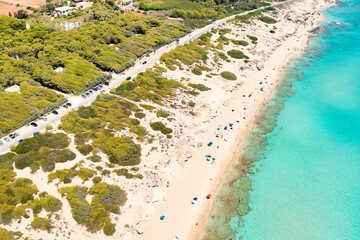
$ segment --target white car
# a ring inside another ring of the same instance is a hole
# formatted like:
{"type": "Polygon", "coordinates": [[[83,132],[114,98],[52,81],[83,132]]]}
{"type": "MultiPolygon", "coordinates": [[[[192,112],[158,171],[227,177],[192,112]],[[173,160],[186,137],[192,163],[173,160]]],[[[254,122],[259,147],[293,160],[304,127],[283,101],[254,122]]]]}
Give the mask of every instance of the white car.
{"type": "Polygon", "coordinates": [[[0,146],[4,145],[2,141],[0,139],[0,146]]]}
{"type": "Polygon", "coordinates": [[[43,116],[40,117],[40,119],[44,120],[42,121],[47,121],[47,118],[43,116]]]}

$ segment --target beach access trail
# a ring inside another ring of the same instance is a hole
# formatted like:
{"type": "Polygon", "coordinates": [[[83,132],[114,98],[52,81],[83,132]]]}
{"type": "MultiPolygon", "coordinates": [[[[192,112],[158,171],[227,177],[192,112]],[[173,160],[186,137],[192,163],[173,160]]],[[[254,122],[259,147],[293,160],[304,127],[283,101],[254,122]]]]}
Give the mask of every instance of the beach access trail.
{"type": "MultiPolygon", "coordinates": [[[[149,54],[149,57],[144,57],[136,60],[135,65],[120,74],[112,74],[113,78],[110,82],[110,85],[103,88],[107,93],[113,88],[118,87],[128,77],[134,78],[138,73],[145,72],[147,68],[151,68],[155,63],[159,62],[161,55],[172,50],[178,45],[183,45],[201,36],[201,35],[238,16],[244,15],[266,7],[262,7],[257,9],[234,15],[228,17],[214,22],[200,29],[197,29],[181,38],[177,41],[164,46],[149,54]],[[148,63],[143,64],[144,60],[148,63]]],[[[17,145],[19,140],[32,137],[34,132],[44,132],[47,125],[58,125],[62,116],[66,115],[69,111],[78,109],[81,106],[89,106],[96,98],[100,91],[94,91],[92,95],[84,99],[80,96],[74,96],[68,95],[66,96],[68,100],[72,105],[71,107],[67,108],[60,107],[57,111],[58,115],[50,113],[46,115],[48,120],[44,121],[39,119],[35,121],[38,126],[34,127],[28,124],[16,130],[20,135],[18,138],[12,139],[8,142],[3,141],[4,145],[0,147],[0,154],[2,154],[9,151],[11,145],[17,145]]],[[[277,3],[267,6],[268,7],[273,7],[296,1],[294,0],[289,0],[283,2],[277,3]]]]}

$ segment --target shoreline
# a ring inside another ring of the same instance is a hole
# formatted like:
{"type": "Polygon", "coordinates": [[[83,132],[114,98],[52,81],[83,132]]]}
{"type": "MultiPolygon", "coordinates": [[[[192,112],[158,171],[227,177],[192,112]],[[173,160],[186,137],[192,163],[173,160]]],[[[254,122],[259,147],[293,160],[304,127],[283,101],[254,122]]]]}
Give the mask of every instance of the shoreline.
{"type": "MultiPolygon", "coordinates": [[[[272,79],[271,88],[258,97],[262,100],[257,99],[256,103],[247,114],[246,126],[236,131],[234,140],[231,143],[229,149],[237,149],[225,156],[224,161],[215,174],[215,181],[208,182],[206,187],[208,192],[212,194],[212,199],[203,201],[200,206],[201,210],[196,214],[196,218],[188,219],[188,222],[192,222],[190,229],[184,229],[181,233],[182,238],[187,239],[199,239],[205,229],[208,218],[209,219],[215,199],[234,163],[242,150],[244,142],[250,131],[253,129],[256,118],[264,105],[272,98],[277,87],[280,83],[284,72],[292,60],[300,55],[305,51],[312,36],[307,36],[310,30],[304,27],[285,40],[288,44],[283,44],[274,51],[264,64],[265,68],[261,71],[253,69],[250,74],[246,78],[248,82],[250,78],[259,80],[259,75],[276,75],[272,79]],[[286,50],[289,46],[293,46],[299,39],[298,35],[306,35],[301,37],[300,46],[295,49],[290,53],[286,50]],[[282,67],[277,68],[274,74],[274,59],[277,65],[282,67]],[[280,62],[276,60],[286,55],[280,62]],[[286,54],[284,55],[284,50],[286,54]]],[[[178,175],[173,188],[168,191],[169,200],[157,207],[155,213],[153,213],[148,222],[157,218],[161,212],[166,212],[165,208],[171,210],[171,206],[161,206],[172,201],[175,204],[175,199],[171,195],[179,195],[183,192],[185,183],[178,184],[184,180],[184,175],[187,175],[185,169],[192,168],[186,165],[178,175]],[[159,211],[161,207],[165,210],[159,211]],[[180,192],[176,194],[174,192],[180,192]]],[[[147,224],[143,235],[136,239],[147,239],[146,236],[156,237],[156,239],[164,239],[163,235],[157,234],[155,235],[157,227],[152,224],[147,224]]],[[[222,106],[222,112],[230,112],[233,105],[229,101],[238,102],[237,97],[241,97],[241,94],[232,94],[231,99],[228,99],[227,104],[232,106],[222,106]]],[[[319,8],[313,9],[312,15],[319,11],[332,5],[334,3],[326,2],[316,2],[319,8]],[[320,6],[321,3],[326,6],[320,6]]],[[[323,18],[322,13],[314,22],[312,29],[316,27],[323,18]]],[[[300,2],[294,2],[284,5],[285,8],[298,3],[300,2]]],[[[168,230],[171,231],[174,227],[172,224],[168,230]]],[[[214,119],[212,125],[217,125],[214,119]]],[[[236,92],[242,91],[240,87],[236,92]]],[[[248,166],[244,166],[245,170],[248,166]]],[[[191,199],[188,200],[190,204],[191,199]]]]}
{"type": "MultiPolygon", "coordinates": [[[[257,109],[253,113],[249,122],[249,127],[248,127],[242,131],[238,132],[236,139],[234,140],[233,147],[238,149],[236,152],[235,150],[229,159],[228,163],[225,168],[221,170],[220,177],[212,187],[215,196],[217,197],[229,173],[230,173],[235,162],[239,157],[244,148],[245,141],[247,140],[248,136],[253,129],[257,119],[258,115],[263,108],[274,95],[279,85],[282,81],[283,76],[287,68],[294,59],[300,56],[305,52],[308,47],[309,43],[312,38],[317,36],[308,36],[302,41],[302,45],[298,52],[295,51],[287,55],[286,56],[284,65],[282,65],[281,70],[278,70],[275,79],[276,84],[266,95],[264,99],[257,109]],[[242,137],[241,134],[245,134],[242,137]]],[[[201,237],[204,232],[211,213],[213,209],[215,201],[210,202],[206,202],[202,207],[202,212],[197,220],[197,224],[191,228],[190,233],[187,239],[192,240],[197,240],[201,237]]],[[[324,14],[320,13],[321,15],[314,22],[313,28],[318,27],[321,22],[325,20],[324,14]]],[[[321,11],[329,7],[333,6],[337,4],[336,1],[335,3],[321,7],[315,11],[321,11]]],[[[252,166],[244,166],[244,170],[250,167],[252,166]]],[[[286,4],[294,4],[294,2],[286,4]]],[[[283,7],[287,7],[284,4],[283,7]]],[[[305,30],[303,33],[307,33],[305,30]]]]}

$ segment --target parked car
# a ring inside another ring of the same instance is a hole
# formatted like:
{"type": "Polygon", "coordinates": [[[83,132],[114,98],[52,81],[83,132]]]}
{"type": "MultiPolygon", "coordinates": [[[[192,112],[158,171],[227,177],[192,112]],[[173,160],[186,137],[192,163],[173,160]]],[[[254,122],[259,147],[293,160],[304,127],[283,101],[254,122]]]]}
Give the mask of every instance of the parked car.
{"type": "Polygon", "coordinates": [[[52,113],[56,115],[58,115],[58,112],[55,110],[53,110],[52,113]]]}
{"type": "Polygon", "coordinates": [[[73,105],[69,102],[65,104],[68,106],[71,107],[73,105]]]}
{"type": "Polygon", "coordinates": [[[109,86],[109,82],[105,82],[104,85],[109,86]]]}
{"type": "Polygon", "coordinates": [[[3,146],[4,144],[0,139],[0,146],[3,146]]]}
{"type": "Polygon", "coordinates": [[[63,106],[64,108],[68,108],[68,105],[64,104],[63,106]]]}
{"type": "Polygon", "coordinates": [[[42,121],[47,121],[47,118],[43,116],[40,117],[40,119],[44,120],[42,121]]]}
{"type": "Polygon", "coordinates": [[[105,90],[101,90],[100,93],[105,93],[105,90]]]}
{"type": "Polygon", "coordinates": [[[98,91],[99,90],[98,87],[93,88],[94,91],[98,91]]]}
{"type": "Polygon", "coordinates": [[[80,95],[85,99],[87,96],[84,94],[80,95]]]}
{"type": "Polygon", "coordinates": [[[22,139],[21,139],[17,142],[20,143],[24,140],[22,139]]]}
{"type": "Polygon", "coordinates": [[[13,139],[16,137],[13,133],[8,135],[10,136],[9,137],[13,139]]]}
{"type": "Polygon", "coordinates": [[[84,94],[87,96],[91,96],[90,95],[88,92],[84,94]]]}
{"type": "Polygon", "coordinates": [[[144,61],[143,63],[144,65],[147,64],[147,61],[144,61]]]}
{"type": "Polygon", "coordinates": [[[127,80],[131,80],[131,77],[130,76],[125,79],[127,80]]]}
{"type": "Polygon", "coordinates": [[[91,90],[88,92],[91,94],[94,92],[91,90]]]}
{"type": "Polygon", "coordinates": [[[39,125],[34,122],[33,122],[29,124],[32,125],[30,126],[36,127],[39,125]]]}
{"type": "Polygon", "coordinates": [[[3,139],[7,142],[10,142],[10,139],[7,137],[6,137],[3,139]]]}
{"type": "Polygon", "coordinates": [[[33,136],[35,136],[39,134],[41,133],[39,132],[35,132],[34,131],[33,136]]]}
{"type": "Polygon", "coordinates": [[[198,198],[196,197],[194,197],[191,203],[194,205],[198,202],[198,198]]]}
{"type": "Polygon", "coordinates": [[[101,89],[103,88],[103,85],[99,85],[98,88],[101,89]]]}

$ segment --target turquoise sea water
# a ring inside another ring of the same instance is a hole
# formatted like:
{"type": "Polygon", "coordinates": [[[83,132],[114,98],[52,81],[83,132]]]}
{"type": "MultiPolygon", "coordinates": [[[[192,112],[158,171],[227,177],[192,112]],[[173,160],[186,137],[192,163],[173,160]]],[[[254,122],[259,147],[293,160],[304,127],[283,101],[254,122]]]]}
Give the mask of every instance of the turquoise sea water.
{"type": "Polygon", "coordinates": [[[277,126],[268,136],[268,144],[263,158],[253,169],[260,170],[250,177],[253,184],[250,199],[251,211],[243,217],[244,227],[238,228],[238,221],[232,221],[232,228],[237,230],[236,239],[241,236],[246,240],[360,240],[360,0],[344,0],[339,5],[324,11],[327,20],[323,23],[325,30],[316,38],[312,39],[309,49],[299,58],[293,61],[285,76],[288,81],[292,81],[295,94],[286,100],[284,107],[277,119],[277,126]],[[333,21],[344,23],[344,27],[334,24],[333,21]]]}

